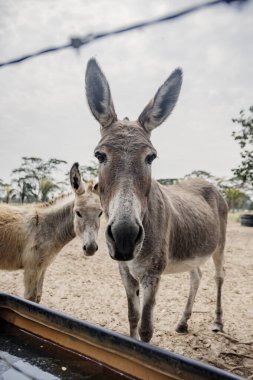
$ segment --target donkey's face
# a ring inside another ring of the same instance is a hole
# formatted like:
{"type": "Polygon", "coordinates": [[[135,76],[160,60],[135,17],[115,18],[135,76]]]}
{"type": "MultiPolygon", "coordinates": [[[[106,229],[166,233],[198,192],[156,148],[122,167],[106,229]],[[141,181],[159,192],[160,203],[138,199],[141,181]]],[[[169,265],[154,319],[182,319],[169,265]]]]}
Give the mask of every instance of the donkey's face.
{"type": "Polygon", "coordinates": [[[82,240],[84,254],[87,256],[91,256],[97,251],[98,247],[96,240],[100,223],[100,217],[102,214],[102,209],[99,197],[97,190],[97,185],[93,186],[93,182],[89,182],[87,186],[83,183],[78,167],[78,165],[76,162],[72,167],[70,173],[70,178],[72,187],[75,193],[74,208],[74,226],[75,234],[81,238],[82,240]]]}
{"type": "Polygon", "coordinates": [[[182,73],[180,69],[175,70],[167,80],[159,89],[155,96],[144,109],[137,121],[131,122],[126,118],[122,121],[118,120],[114,108],[108,83],[104,75],[95,60],[91,59],[88,64],[86,74],[86,90],[88,102],[93,115],[99,122],[101,126],[101,139],[95,150],[95,155],[99,162],[99,181],[101,202],[108,220],[106,232],[106,237],[110,255],[113,259],[123,261],[132,260],[141,250],[145,234],[142,222],[147,209],[147,202],[151,184],[151,165],[156,156],[156,151],[150,141],[150,134],[152,130],[163,122],[171,112],[175,105],[180,91],[182,80],[182,73]]]}
{"type": "Polygon", "coordinates": [[[148,138],[147,134],[138,124],[124,120],[115,122],[110,128],[110,133],[104,133],[98,145],[95,149],[95,155],[98,159],[100,163],[99,170],[100,191],[101,201],[107,217],[109,219],[106,231],[106,237],[111,257],[117,260],[131,260],[141,249],[144,237],[144,230],[142,224],[142,220],[146,210],[147,202],[147,197],[149,193],[151,184],[151,162],[156,156],[156,152],[148,138]]]}

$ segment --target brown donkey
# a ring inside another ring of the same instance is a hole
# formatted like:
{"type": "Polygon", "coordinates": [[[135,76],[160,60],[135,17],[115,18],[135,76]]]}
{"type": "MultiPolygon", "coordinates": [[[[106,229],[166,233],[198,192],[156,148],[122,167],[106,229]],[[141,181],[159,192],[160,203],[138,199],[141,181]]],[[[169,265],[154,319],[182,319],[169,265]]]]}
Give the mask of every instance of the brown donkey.
{"type": "Polygon", "coordinates": [[[93,255],[98,248],[96,241],[99,224],[99,218],[102,213],[102,209],[97,191],[90,182],[86,188],[81,179],[80,173],[78,169],[78,164],[73,164],[70,174],[70,179],[75,195],[71,194],[65,196],[61,196],[55,200],[46,204],[21,206],[0,205],[0,269],[7,270],[11,270],[24,269],[25,298],[35,302],[40,302],[42,291],[44,276],[47,268],[61,249],[76,236],[81,237],[84,253],[88,256],[93,255]]]}
{"type": "Polygon", "coordinates": [[[165,121],[173,109],[179,96],[182,80],[182,70],[176,69],[158,90],[155,96],[144,109],[137,121],[118,120],[114,107],[108,83],[94,58],[88,62],[86,74],[86,93],[91,112],[101,125],[101,139],[94,152],[99,162],[99,181],[101,202],[108,220],[106,238],[111,258],[119,261],[119,269],[126,292],[128,303],[128,315],[130,326],[130,336],[149,342],[153,334],[153,312],[156,295],[162,273],[190,272],[190,290],[188,300],[182,317],[176,329],[180,333],[187,332],[188,327],[187,322],[191,315],[194,301],[201,277],[200,267],[211,255],[215,264],[217,291],[216,315],[212,331],[222,331],[221,290],[224,276],[223,261],[227,215],[227,204],[213,185],[203,180],[189,180],[173,186],[163,186],[151,178],[151,163],[156,157],[156,152],[150,140],[151,131],[165,121]],[[139,285],[143,289],[143,306],[140,314],[139,285]]]}

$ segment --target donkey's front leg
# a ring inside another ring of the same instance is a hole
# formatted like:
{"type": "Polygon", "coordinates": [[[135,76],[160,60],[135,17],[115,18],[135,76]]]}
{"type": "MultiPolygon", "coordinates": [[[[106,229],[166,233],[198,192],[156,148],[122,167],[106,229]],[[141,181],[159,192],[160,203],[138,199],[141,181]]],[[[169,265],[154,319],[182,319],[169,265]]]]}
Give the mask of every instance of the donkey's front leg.
{"type": "Polygon", "coordinates": [[[24,270],[24,280],[25,292],[24,297],[29,300],[35,302],[39,303],[41,298],[42,292],[42,288],[45,271],[39,268],[34,268],[26,267],[24,270]]]}
{"type": "Polygon", "coordinates": [[[150,341],[153,335],[153,312],[155,304],[155,300],[156,294],[158,290],[160,280],[160,276],[156,275],[156,276],[146,273],[141,280],[141,284],[143,289],[143,306],[141,320],[141,324],[139,329],[139,333],[142,340],[146,342],[150,341]]]}
{"type": "Polygon", "coordinates": [[[132,338],[139,339],[139,336],[137,328],[140,317],[140,303],[139,288],[139,284],[137,280],[131,275],[127,266],[123,264],[119,264],[119,269],[122,281],[125,288],[126,293],[128,302],[128,316],[130,328],[130,335],[132,338]]]}
{"type": "Polygon", "coordinates": [[[37,288],[37,293],[35,302],[40,303],[42,295],[43,285],[45,274],[47,268],[46,268],[42,270],[41,269],[40,275],[39,273],[37,288]]]}

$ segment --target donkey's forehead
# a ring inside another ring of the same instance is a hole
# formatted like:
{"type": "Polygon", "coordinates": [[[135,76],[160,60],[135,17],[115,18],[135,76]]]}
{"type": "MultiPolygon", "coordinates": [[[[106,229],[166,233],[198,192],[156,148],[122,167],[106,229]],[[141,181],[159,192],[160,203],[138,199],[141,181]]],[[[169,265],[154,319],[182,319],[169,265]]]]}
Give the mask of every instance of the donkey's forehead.
{"type": "Polygon", "coordinates": [[[106,128],[102,133],[102,137],[99,143],[95,149],[96,150],[102,147],[106,147],[118,149],[122,150],[126,148],[129,150],[137,148],[146,148],[154,149],[152,144],[146,131],[142,128],[138,122],[129,121],[126,117],[123,121],[118,121],[114,122],[111,126],[106,128]]]}
{"type": "Polygon", "coordinates": [[[79,207],[83,207],[88,208],[86,207],[95,208],[99,208],[101,207],[100,200],[98,195],[91,192],[87,193],[88,192],[82,194],[82,195],[75,198],[75,205],[79,207]]]}

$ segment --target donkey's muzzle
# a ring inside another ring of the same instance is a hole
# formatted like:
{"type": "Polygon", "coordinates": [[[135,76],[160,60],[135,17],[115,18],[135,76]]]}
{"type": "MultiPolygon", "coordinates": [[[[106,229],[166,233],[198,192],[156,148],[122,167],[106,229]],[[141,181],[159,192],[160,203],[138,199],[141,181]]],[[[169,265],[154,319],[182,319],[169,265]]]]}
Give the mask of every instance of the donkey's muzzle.
{"type": "Polygon", "coordinates": [[[83,246],[83,250],[86,256],[90,256],[94,255],[94,253],[98,250],[98,246],[95,242],[91,244],[87,244],[83,246]]]}
{"type": "Polygon", "coordinates": [[[110,252],[111,257],[116,260],[121,261],[128,261],[133,259],[136,247],[142,240],[143,236],[143,227],[137,223],[128,223],[123,221],[119,223],[114,223],[108,226],[106,232],[106,237],[110,247],[111,247],[110,252]]]}

